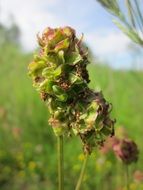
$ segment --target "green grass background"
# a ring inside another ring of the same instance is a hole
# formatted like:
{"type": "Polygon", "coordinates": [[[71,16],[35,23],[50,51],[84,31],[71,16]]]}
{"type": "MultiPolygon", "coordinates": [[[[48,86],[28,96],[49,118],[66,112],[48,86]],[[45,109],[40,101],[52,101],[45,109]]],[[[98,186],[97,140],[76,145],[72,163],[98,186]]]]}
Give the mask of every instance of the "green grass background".
{"type": "MultiPolygon", "coordinates": [[[[11,45],[5,45],[0,48],[0,190],[57,190],[57,176],[56,139],[50,126],[48,126],[48,110],[44,103],[41,101],[38,94],[32,86],[32,83],[27,74],[27,66],[32,59],[32,55],[22,53],[18,48],[11,45]]],[[[113,104],[113,118],[116,118],[117,122],[115,128],[122,126],[125,128],[130,137],[136,141],[140,150],[140,157],[138,163],[134,164],[130,167],[131,174],[130,179],[130,185],[132,190],[143,190],[143,183],[137,183],[133,178],[132,173],[136,170],[143,170],[143,145],[142,147],[143,125],[143,72],[131,70],[130,71],[120,70],[114,70],[102,64],[92,64],[88,66],[91,81],[90,86],[94,89],[102,89],[103,93],[107,100],[113,104]]],[[[122,163],[116,159],[112,153],[105,155],[100,154],[97,149],[90,157],[83,184],[81,190],[111,190],[124,189],[124,176],[122,163]]],[[[77,137],[74,137],[65,139],[64,147],[65,153],[65,190],[73,190],[77,181],[83,159],[81,144],[77,137]]]]}

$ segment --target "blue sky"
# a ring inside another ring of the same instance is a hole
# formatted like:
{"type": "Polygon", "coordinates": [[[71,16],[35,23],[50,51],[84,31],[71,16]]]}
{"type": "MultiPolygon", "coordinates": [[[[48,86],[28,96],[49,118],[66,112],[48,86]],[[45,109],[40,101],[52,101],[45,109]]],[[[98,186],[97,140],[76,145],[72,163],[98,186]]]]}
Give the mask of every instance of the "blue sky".
{"type": "Polygon", "coordinates": [[[36,39],[36,35],[38,32],[42,32],[43,29],[48,26],[53,27],[65,26],[68,25],[76,29],[78,37],[84,32],[84,39],[87,43],[89,47],[91,47],[94,54],[101,60],[106,60],[106,62],[115,68],[128,68],[132,65],[133,59],[140,64],[141,60],[143,57],[139,56],[132,56],[131,51],[128,50],[128,47],[131,42],[124,34],[122,34],[112,22],[112,16],[105,11],[95,0],[26,0],[22,1],[18,0],[0,0],[1,13],[0,18],[3,23],[10,24],[9,21],[10,13],[14,15],[15,21],[19,26],[21,30],[21,41],[25,49],[30,51],[37,47],[36,39]]]}

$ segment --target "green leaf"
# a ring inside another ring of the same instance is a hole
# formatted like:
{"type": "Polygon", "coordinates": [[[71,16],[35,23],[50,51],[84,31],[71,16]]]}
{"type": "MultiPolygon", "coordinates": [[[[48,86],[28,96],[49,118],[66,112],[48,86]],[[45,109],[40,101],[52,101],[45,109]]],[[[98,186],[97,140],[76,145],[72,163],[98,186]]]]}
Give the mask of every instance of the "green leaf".
{"type": "Polygon", "coordinates": [[[83,81],[80,77],[72,73],[70,73],[69,76],[69,80],[71,84],[76,83],[77,84],[81,84],[83,81]]]}
{"type": "Polygon", "coordinates": [[[53,93],[53,88],[52,88],[55,83],[54,82],[54,81],[46,79],[46,80],[43,81],[39,86],[40,90],[44,90],[46,92],[50,94],[53,93]]]}
{"type": "Polygon", "coordinates": [[[92,126],[93,125],[95,124],[95,121],[98,115],[97,111],[98,107],[98,104],[94,101],[92,102],[91,103],[87,110],[88,115],[86,119],[86,123],[87,123],[92,126]]]}
{"type": "Polygon", "coordinates": [[[53,73],[54,75],[54,77],[59,77],[61,75],[62,69],[62,65],[61,65],[55,69],[53,73]]]}
{"type": "Polygon", "coordinates": [[[48,101],[48,109],[51,114],[55,113],[55,112],[57,109],[57,102],[52,100],[52,98],[49,98],[48,101]]]}
{"type": "Polygon", "coordinates": [[[62,122],[66,123],[67,119],[68,121],[67,117],[66,110],[62,109],[60,110],[56,110],[54,113],[54,118],[55,118],[61,121],[62,122]]]}
{"type": "Polygon", "coordinates": [[[81,115],[80,118],[82,120],[87,118],[87,113],[85,113],[81,115]]]}
{"type": "Polygon", "coordinates": [[[93,146],[95,145],[95,132],[91,127],[90,129],[86,129],[82,131],[84,132],[81,132],[82,139],[84,140],[84,143],[85,141],[88,145],[93,146]]]}
{"type": "Polygon", "coordinates": [[[52,77],[53,69],[54,71],[53,67],[47,67],[43,69],[42,74],[43,77],[50,78],[52,77]]]}
{"type": "Polygon", "coordinates": [[[42,75],[43,76],[47,78],[55,78],[59,77],[62,71],[62,69],[61,65],[55,69],[54,67],[48,67],[43,70],[42,75]]]}
{"type": "Polygon", "coordinates": [[[34,62],[30,63],[28,67],[29,73],[29,75],[35,75],[40,72],[43,71],[41,70],[47,66],[45,62],[43,61],[37,61],[39,62],[34,62]]]}
{"type": "Polygon", "coordinates": [[[47,56],[45,55],[40,56],[36,54],[34,56],[34,60],[35,62],[42,61],[47,62],[47,56]]]}
{"type": "Polygon", "coordinates": [[[65,92],[62,88],[56,85],[53,86],[53,90],[57,96],[58,95],[59,95],[65,92]]]}
{"type": "Polygon", "coordinates": [[[59,100],[60,101],[65,102],[67,100],[68,96],[62,88],[56,85],[55,85],[52,87],[54,92],[56,96],[59,100]]]}
{"type": "Polygon", "coordinates": [[[96,112],[99,106],[98,106],[97,102],[93,100],[90,104],[88,108],[88,112],[96,112]]]}
{"type": "Polygon", "coordinates": [[[111,130],[108,128],[104,126],[100,131],[102,133],[106,136],[111,135],[111,130]]]}
{"type": "Polygon", "coordinates": [[[63,93],[65,94],[57,95],[57,96],[59,100],[59,101],[66,102],[68,97],[66,93],[63,93]]]}
{"type": "Polygon", "coordinates": [[[60,63],[59,57],[57,53],[53,52],[49,52],[47,56],[47,60],[49,63],[53,63],[55,65],[59,65],[60,63]]]}
{"type": "Polygon", "coordinates": [[[71,65],[75,65],[76,64],[82,60],[82,58],[80,54],[76,52],[72,52],[69,56],[66,57],[66,62],[71,65]]]}
{"type": "Polygon", "coordinates": [[[65,62],[64,56],[64,52],[65,51],[61,50],[58,52],[59,60],[60,64],[64,64],[65,62]]]}
{"type": "Polygon", "coordinates": [[[62,64],[62,71],[66,73],[70,73],[72,70],[74,68],[70,65],[66,64],[62,64]]]}
{"type": "Polygon", "coordinates": [[[95,122],[95,126],[96,130],[100,131],[104,126],[103,123],[103,119],[104,119],[102,115],[98,115],[95,122]]]}
{"type": "Polygon", "coordinates": [[[55,47],[55,51],[58,51],[67,49],[69,46],[69,39],[67,38],[63,40],[58,43],[55,47]]]}

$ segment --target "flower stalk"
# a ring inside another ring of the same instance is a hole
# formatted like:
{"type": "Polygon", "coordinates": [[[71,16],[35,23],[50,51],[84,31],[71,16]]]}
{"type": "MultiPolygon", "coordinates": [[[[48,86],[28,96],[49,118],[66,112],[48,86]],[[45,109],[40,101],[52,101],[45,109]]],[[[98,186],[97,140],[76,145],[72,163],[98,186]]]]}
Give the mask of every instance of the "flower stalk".
{"type": "Polygon", "coordinates": [[[84,176],[87,164],[88,157],[88,153],[87,155],[86,153],[83,163],[80,174],[77,184],[75,190],[80,190],[81,188],[81,186],[84,176]]]}
{"type": "Polygon", "coordinates": [[[63,151],[64,153],[63,148],[63,136],[58,136],[57,138],[57,142],[58,148],[57,146],[58,150],[58,189],[60,190],[64,190],[64,161],[63,157],[64,157],[63,151]]]}
{"type": "Polygon", "coordinates": [[[125,166],[125,173],[126,185],[126,189],[129,190],[130,190],[129,183],[129,167],[126,163],[125,166]]]}

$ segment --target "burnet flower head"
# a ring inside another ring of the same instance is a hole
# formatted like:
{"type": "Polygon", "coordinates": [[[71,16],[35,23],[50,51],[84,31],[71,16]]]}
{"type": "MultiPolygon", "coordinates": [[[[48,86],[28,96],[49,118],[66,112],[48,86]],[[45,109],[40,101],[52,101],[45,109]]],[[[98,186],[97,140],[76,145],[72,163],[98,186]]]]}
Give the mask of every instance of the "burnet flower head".
{"type": "Polygon", "coordinates": [[[70,27],[56,28],[49,28],[49,27],[44,30],[41,37],[38,34],[38,40],[40,48],[39,53],[36,54],[32,63],[29,64],[28,70],[33,82],[33,86],[36,88],[40,95],[42,100],[47,103],[50,114],[49,124],[53,127],[54,131],[57,136],[64,135],[68,135],[73,133],[79,136],[83,144],[84,152],[90,153],[95,146],[101,145],[107,136],[113,135],[114,131],[114,121],[110,117],[111,106],[104,98],[102,92],[95,92],[88,87],[88,83],[90,82],[88,74],[86,67],[89,62],[87,56],[87,51],[82,44],[82,38],[78,39],[76,36],[75,30],[70,27]]]}
{"type": "Polygon", "coordinates": [[[128,165],[134,162],[137,162],[139,154],[139,151],[136,143],[133,141],[129,139],[123,139],[119,141],[118,140],[118,144],[117,142],[113,147],[113,149],[117,157],[121,159],[123,163],[128,165]]]}

